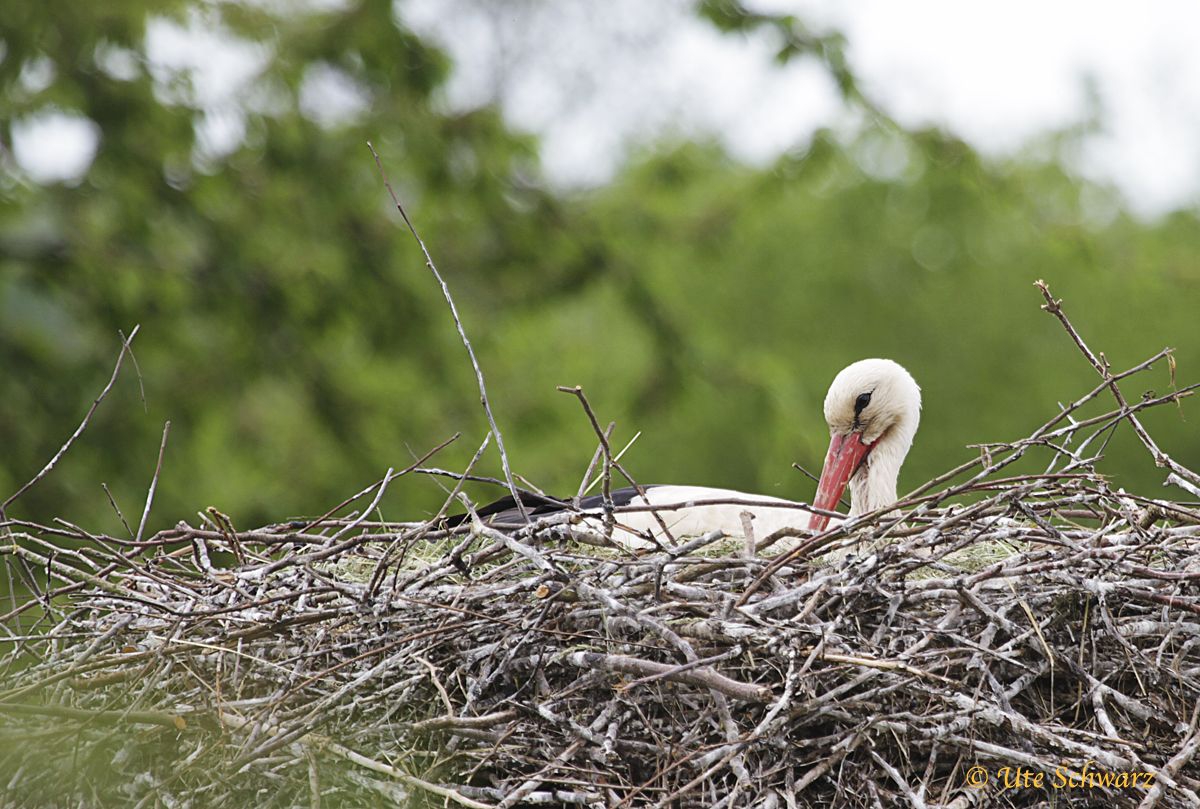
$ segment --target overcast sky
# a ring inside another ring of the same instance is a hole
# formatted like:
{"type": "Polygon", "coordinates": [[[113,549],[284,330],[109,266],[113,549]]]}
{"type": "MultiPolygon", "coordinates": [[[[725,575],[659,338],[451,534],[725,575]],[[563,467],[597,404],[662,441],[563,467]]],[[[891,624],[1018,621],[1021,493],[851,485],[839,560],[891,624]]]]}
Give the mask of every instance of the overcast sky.
{"type": "MultiPolygon", "coordinates": [[[[1192,0],[1161,0],[1136,4],[1106,0],[1007,0],[1003,3],[948,0],[748,0],[749,7],[797,14],[817,31],[839,29],[848,37],[850,62],[869,94],[905,124],[943,124],[989,154],[1014,151],[1043,131],[1077,124],[1089,115],[1088,78],[1097,90],[1106,130],[1089,138],[1078,168],[1088,175],[1117,183],[1140,211],[1151,214],[1197,201],[1200,174],[1200,5],[1192,0]]],[[[673,132],[715,134],[743,158],[762,162],[805,140],[816,126],[844,123],[846,114],[829,79],[810,60],[778,67],[768,36],[747,39],[722,35],[692,15],[685,0],[650,3],[639,0],[524,2],[497,5],[506,11],[466,15],[480,0],[411,0],[405,14],[410,24],[438,39],[455,57],[457,69],[447,102],[464,106],[498,94],[512,122],[543,135],[547,171],[562,181],[602,182],[621,158],[623,144],[673,132]]]]}
{"type": "MultiPolygon", "coordinates": [[[[745,0],[753,8],[796,13],[817,31],[839,29],[848,37],[850,62],[869,95],[906,124],[942,124],[990,154],[1014,151],[1041,133],[1080,122],[1089,115],[1088,78],[1096,88],[1105,130],[1088,138],[1076,168],[1089,176],[1117,183],[1138,210],[1150,215],[1197,202],[1200,183],[1200,4],[1193,0],[1158,0],[1137,4],[1107,0],[972,2],[949,0],[745,0]]],[[[847,126],[851,122],[828,77],[811,59],[776,65],[770,36],[728,37],[695,17],[687,0],[504,0],[408,0],[397,5],[404,22],[442,43],[457,65],[442,102],[461,109],[498,98],[512,124],[541,135],[547,173],[562,185],[604,183],[632,145],[671,135],[718,137],[741,158],[762,163],[805,141],[817,126],[847,126]]],[[[215,152],[240,138],[238,88],[251,80],[266,54],[222,43],[219,37],[165,23],[151,26],[150,56],[156,67],[195,68],[198,87],[212,106],[203,133],[215,152]]],[[[90,159],[95,140],[86,123],[59,119],[28,123],[14,137],[18,160],[35,178],[50,179],[83,171],[90,159]]],[[[308,107],[326,117],[353,113],[360,103],[333,75],[314,82],[308,107]]]]}

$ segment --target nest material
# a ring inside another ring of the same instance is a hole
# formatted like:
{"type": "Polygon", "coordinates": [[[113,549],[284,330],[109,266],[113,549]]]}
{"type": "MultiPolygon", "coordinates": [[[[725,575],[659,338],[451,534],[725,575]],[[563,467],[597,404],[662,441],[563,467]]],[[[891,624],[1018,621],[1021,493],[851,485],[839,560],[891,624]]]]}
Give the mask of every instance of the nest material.
{"type": "Polygon", "coordinates": [[[849,534],[840,529],[781,554],[703,553],[717,538],[695,539],[685,551],[596,551],[572,541],[562,515],[510,536],[478,523],[455,534],[430,526],[332,522],[317,530],[282,525],[245,533],[179,527],[136,546],[103,537],[81,552],[62,549],[63,530],[16,525],[9,566],[48,571],[61,593],[23,605],[27,628],[10,645],[0,699],[0,783],[16,801],[57,796],[61,805],[353,805],[360,802],[463,805],[708,806],[1032,805],[1049,799],[1189,807],[1199,800],[1196,717],[1200,694],[1200,526],[1192,509],[1115,494],[1094,473],[1077,472],[1009,481],[969,508],[919,508],[904,519],[879,516],[849,534]],[[1055,773],[1151,773],[1153,786],[1053,788],[1055,773]],[[1004,786],[1005,769],[1045,774],[1044,788],[1004,786]],[[968,787],[968,771],[979,765],[992,776],[987,788],[968,787]],[[416,563],[404,556],[433,547],[441,554],[416,563]]]}

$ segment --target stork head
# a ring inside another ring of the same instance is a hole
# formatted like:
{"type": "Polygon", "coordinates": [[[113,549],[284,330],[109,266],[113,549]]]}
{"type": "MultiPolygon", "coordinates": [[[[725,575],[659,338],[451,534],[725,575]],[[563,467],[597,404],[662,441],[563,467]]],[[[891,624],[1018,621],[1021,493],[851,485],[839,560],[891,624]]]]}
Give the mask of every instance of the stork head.
{"type": "MultiPolygon", "coordinates": [[[[834,379],[824,400],[824,414],[830,430],[831,440],[814,503],[815,508],[833,512],[849,483],[852,490],[852,516],[896,502],[896,479],[918,426],[921,406],[920,389],[910,374],[899,364],[887,359],[865,359],[847,366],[834,379]]],[[[830,519],[824,515],[812,514],[809,525],[812,530],[824,530],[830,519]]]]}

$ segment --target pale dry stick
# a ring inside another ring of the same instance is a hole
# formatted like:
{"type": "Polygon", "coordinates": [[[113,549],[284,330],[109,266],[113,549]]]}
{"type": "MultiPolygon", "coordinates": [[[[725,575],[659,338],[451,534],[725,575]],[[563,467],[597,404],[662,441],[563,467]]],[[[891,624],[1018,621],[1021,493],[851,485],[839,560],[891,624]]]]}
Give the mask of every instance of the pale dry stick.
{"type": "Polygon", "coordinates": [[[454,715],[440,716],[414,722],[410,726],[410,731],[418,734],[429,733],[436,730],[466,728],[489,729],[518,718],[518,711],[512,708],[477,716],[462,716],[454,715]]]}
{"type": "Polygon", "coordinates": [[[636,679],[617,686],[614,690],[620,693],[627,692],[660,679],[681,679],[679,675],[703,667],[707,668],[711,664],[720,662],[740,655],[743,651],[740,647],[735,646],[720,653],[683,664],[671,666],[664,666],[661,670],[653,667],[638,667],[647,662],[632,658],[628,659],[633,662],[628,669],[622,668],[613,668],[620,671],[637,671],[648,670],[652,672],[636,679]]]}
{"type": "MultiPolygon", "coordinates": [[[[376,488],[380,484],[376,482],[367,487],[343,501],[312,522],[308,523],[299,529],[300,534],[306,533],[315,527],[323,523],[343,508],[364,496],[376,488]]],[[[424,462],[458,439],[462,433],[456,433],[436,446],[409,466],[391,475],[391,478],[399,477],[419,469],[424,462]]]]}
{"type": "Polygon", "coordinates": [[[9,506],[50,472],[72,445],[84,432],[97,408],[107,395],[115,383],[126,353],[130,353],[130,345],[140,328],[140,324],[134,327],[128,338],[123,339],[122,345],[112,373],[108,382],[89,408],[80,424],[59,450],[35,476],[0,504],[0,523],[7,519],[6,512],[9,506]]]}
{"type": "Polygon", "coordinates": [[[41,705],[6,702],[0,704],[0,714],[32,715],[95,722],[144,725],[156,725],[183,731],[188,722],[180,715],[154,711],[114,710],[89,710],[57,705],[41,705]]]}
{"type": "Polygon", "coordinates": [[[393,475],[394,469],[390,466],[379,483],[375,496],[369,505],[361,512],[359,516],[333,534],[326,543],[332,547],[339,539],[349,533],[361,523],[375,510],[382,498],[393,475]]]}
{"type": "MultiPolygon", "coordinates": [[[[605,467],[604,471],[606,536],[611,539],[611,526],[608,522],[612,519],[611,480],[611,469],[616,468],[634,488],[643,501],[649,502],[645,488],[635,480],[612,454],[610,445],[602,430],[587,398],[580,386],[567,387],[559,386],[556,390],[574,395],[580,402],[596,434],[600,438],[605,456],[605,467]]],[[[677,542],[659,513],[658,507],[651,506],[649,510],[664,533],[671,545],[677,545],[677,542]]],[[[651,535],[647,538],[661,551],[664,547],[651,535]]]]}
{"type": "MultiPolygon", "coordinates": [[[[819,485],[820,481],[819,476],[814,475],[806,468],[798,463],[794,462],[790,465],[813,482],[819,485]]],[[[848,509],[851,505],[844,495],[839,498],[839,503],[848,509]]]]}
{"type": "MultiPolygon", "coordinates": [[[[1169,778],[1173,779],[1183,767],[1187,766],[1195,756],[1200,747],[1200,732],[1197,727],[1197,719],[1200,715],[1200,703],[1197,703],[1190,726],[1190,738],[1186,739],[1176,754],[1161,768],[1161,772],[1166,773],[1169,778]]],[[[1138,807],[1138,809],[1154,809],[1163,794],[1163,781],[1156,779],[1154,784],[1138,807]]]]}
{"type": "Polygon", "coordinates": [[[101,486],[106,495],[109,502],[127,532],[132,539],[135,534],[117,504],[109,488],[106,483],[102,483],[101,486]]]}
{"type": "MultiPolygon", "coordinates": [[[[535,791],[525,796],[524,803],[530,806],[550,806],[557,807],[574,805],[588,807],[601,806],[605,805],[604,797],[598,792],[590,792],[562,789],[535,791]]],[[[504,790],[496,787],[488,787],[461,785],[456,788],[460,793],[469,797],[489,798],[501,801],[506,794],[504,790]]]]}
{"type": "MultiPolygon", "coordinates": [[[[642,432],[638,430],[620,451],[613,456],[614,461],[620,461],[628,451],[641,436],[642,432]]],[[[602,480],[601,476],[596,476],[582,493],[585,494],[595,487],[602,480]]],[[[615,426],[615,421],[609,423],[615,426]]]]}
{"type": "Polygon", "coordinates": [[[529,522],[529,517],[520,498],[503,441],[502,435],[494,416],[488,398],[483,374],[472,346],[467,336],[448,286],[438,270],[427,247],[419,235],[389,181],[381,161],[372,144],[368,140],[367,145],[373,156],[384,184],[394,204],[424,255],[426,265],[438,283],[451,312],[458,334],[465,347],[474,370],[480,394],[480,400],[496,442],[506,482],[520,515],[525,522],[529,522]]]}
{"type": "Polygon", "coordinates": [[[153,501],[162,466],[163,458],[171,424],[169,420],[165,422],[154,474],[148,490],[147,496],[138,529],[134,538],[135,542],[141,542],[153,501]]]}
{"type": "Polygon", "coordinates": [[[306,760],[308,771],[308,779],[310,795],[310,800],[309,809],[321,809],[321,793],[320,782],[317,758],[310,747],[306,749],[306,760]]]}
{"type": "Polygon", "coordinates": [[[495,809],[494,805],[473,800],[454,789],[420,779],[396,768],[358,753],[334,742],[330,741],[322,743],[322,748],[358,765],[393,778],[407,785],[471,809],[495,809]]]}
{"type": "Polygon", "coordinates": [[[431,476],[450,478],[456,480],[463,480],[469,482],[474,482],[485,483],[507,488],[504,481],[493,477],[473,474],[469,475],[433,467],[419,467],[412,470],[413,473],[431,476]]]}
{"type": "MultiPolygon", "coordinates": [[[[142,374],[135,353],[130,349],[130,358],[134,368],[135,376],[138,382],[140,398],[145,412],[148,412],[148,407],[144,387],[142,374]]],[[[128,343],[132,338],[132,334],[127,339],[123,330],[119,329],[118,334],[123,342],[128,343]]]]}
{"type": "Polygon", "coordinates": [[[751,558],[755,557],[756,543],[753,527],[753,516],[751,512],[747,511],[742,511],[739,515],[743,530],[744,543],[743,552],[747,558],[751,558]]]}
{"type": "Polygon", "coordinates": [[[1167,482],[1173,484],[1200,499],[1200,488],[1185,480],[1173,472],[1168,475],[1167,482]]]}
{"type": "Polygon", "coordinates": [[[873,750],[868,750],[869,754],[884,771],[905,796],[913,809],[927,809],[926,803],[917,794],[899,772],[899,771],[873,750]]]}
{"type": "MultiPolygon", "coordinates": [[[[1092,366],[1104,379],[1119,405],[1123,408],[1129,407],[1106,362],[1101,360],[1093,353],[1073,326],[1061,306],[1062,300],[1053,298],[1046,282],[1040,279],[1035,284],[1047,302],[1043,308],[1058,319],[1092,366]]],[[[1176,462],[1166,453],[1160,449],[1136,416],[1129,414],[1128,420],[1136,435],[1153,457],[1156,466],[1168,469],[1179,477],[1186,479],[1195,484],[1200,484],[1200,475],[1176,462]]]]}
{"type": "Polygon", "coordinates": [[[471,459],[462,475],[458,476],[454,486],[436,515],[425,522],[423,526],[415,531],[399,535],[380,556],[365,593],[365,599],[373,599],[378,593],[394,550],[400,542],[415,542],[428,533],[431,527],[441,520],[451,504],[458,496],[476,464],[488,446],[491,436],[489,431],[471,459]]]}
{"type": "MultiPolygon", "coordinates": [[[[1127,406],[1055,431],[1055,425],[1099,395],[1110,383],[1106,380],[1078,399],[1071,403],[1027,437],[1014,442],[990,445],[1000,451],[1011,451],[1044,438],[1052,438],[1072,432],[1079,427],[1101,422],[1113,417],[1120,417],[1131,409],[1127,406]]],[[[911,503],[917,497],[968,470],[982,463],[987,466],[989,462],[981,455],[942,474],[921,485],[901,498],[899,504],[911,503]]],[[[1150,368],[1154,363],[1170,354],[1170,350],[1162,350],[1152,357],[1118,374],[1111,376],[1112,380],[1119,380],[1150,368]]],[[[1162,401],[1170,401],[1172,397],[1162,397],[1162,401]]]]}
{"type": "MultiPolygon", "coordinates": [[[[592,479],[592,474],[596,465],[603,455],[604,443],[599,442],[595,451],[583,476],[573,502],[574,506],[578,509],[580,501],[586,493],[595,483],[592,479]]],[[[605,440],[610,440],[616,425],[616,421],[610,421],[604,432],[604,436],[605,440]]]]}
{"type": "Polygon", "coordinates": [[[613,460],[612,452],[607,433],[599,427],[599,423],[587,400],[580,386],[556,386],[558,391],[576,396],[580,401],[599,440],[600,448],[603,455],[602,482],[603,520],[605,537],[611,541],[615,523],[613,512],[614,508],[611,480],[612,476],[613,460]]]}
{"type": "Polygon", "coordinates": [[[514,473],[514,478],[526,487],[526,489],[542,497],[549,497],[544,491],[529,479],[519,473],[514,473]]]}

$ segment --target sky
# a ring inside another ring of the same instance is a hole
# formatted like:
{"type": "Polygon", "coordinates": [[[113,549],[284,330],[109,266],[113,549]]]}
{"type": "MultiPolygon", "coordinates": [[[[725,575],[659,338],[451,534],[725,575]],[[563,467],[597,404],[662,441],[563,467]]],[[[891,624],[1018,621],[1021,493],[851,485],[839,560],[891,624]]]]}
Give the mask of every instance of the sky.
{"type": "MultiPolygon", "coordinates": [[[[1137,210],[1149,216],[1197,202],[1200,179],[1200,5],[1191,0],[1155,0],[1141,4],[1095,0],[964,2],[960,0],[746,0],[752,9],[795,14],[814,31],[839,30],[847,37],[849,62],[869,96],[905,124],[941,124],[990,155],[1015,152],[1046,131],[1075,126],[1099,112],[1103,127],[1087,138],[1075,168],[1087,177],[1117,184],[1137,210]]],[[[582,0],[501,4],[520,13],[467,14],[480,0],[415,0],[406,7],[408,24],[438,39],[455,58],[457,69],[447,93],[448,104],[464,106],[499,97],[512,123],[542,135],[544,164],[551,176],[568,183],[603,183],[632,144],[663,136],[702,133],[718,137],[741,158],[762,163],[806,141],[816,127],[849,124],[832,82],[811,59],[778,66],[769,36],[725,36],[691,14],[685,1],[608,0],[603,6],[582,0]],[[603,36],[578,36],[580,31],[603,32],[603,36]]]]}
{"type": "MultiPolygon", "coordinates": [[[[869,96],[906,125],[941,124],[988,154],[1007,154],[1026,147],[1042,133],[1079,124],[1098,113],[1102,128],[1086,137],[1073,167],[1083,175],[1118,186],[1136,210],[1150,217],[1200,199],[1200,53],[1194,42],[1200,23],[1200,5],[1191,0],[1152,0],[1141,5],[1098,0],[969,2],[950,0],[745,0],[751,8],[795,14],[815,31],[840,30],[848,40],[849,62],[869,96]]],[[[695,17],[687,0],[554,0],[405,0],[396,6],[404,23],[440,42],[456,63],[441,103],[457,109],[498,100],[511,124],[541,136],[544,167],[552,181],[565,187],[605,183],[632,149],[665,137],[717,137],[739,158],[761,164],[805,143],[817,127],[851,127],[855,123],[823,69],[808,58],[778,66],[769,34],[729,37],[695,17]]],[[[215,155],[235,144],[243,132],[237,98],[267,56],[261,50],[229,43],[197,23],[189,27],[164,22],[150,26],[151,65],[158,71],[191,70],[209,111],[202,125],[202,150],[215,155]]],[[[88,122],[59,115],[23,123],[13,140],[18,161],[34,178],[45,181],[81,175],[94,154],[96,133],[88,122]]],[[[332,75],[315,77],[306,105],[335,123],[339,114],[352,115],[364,102],[332,75]]]]}

